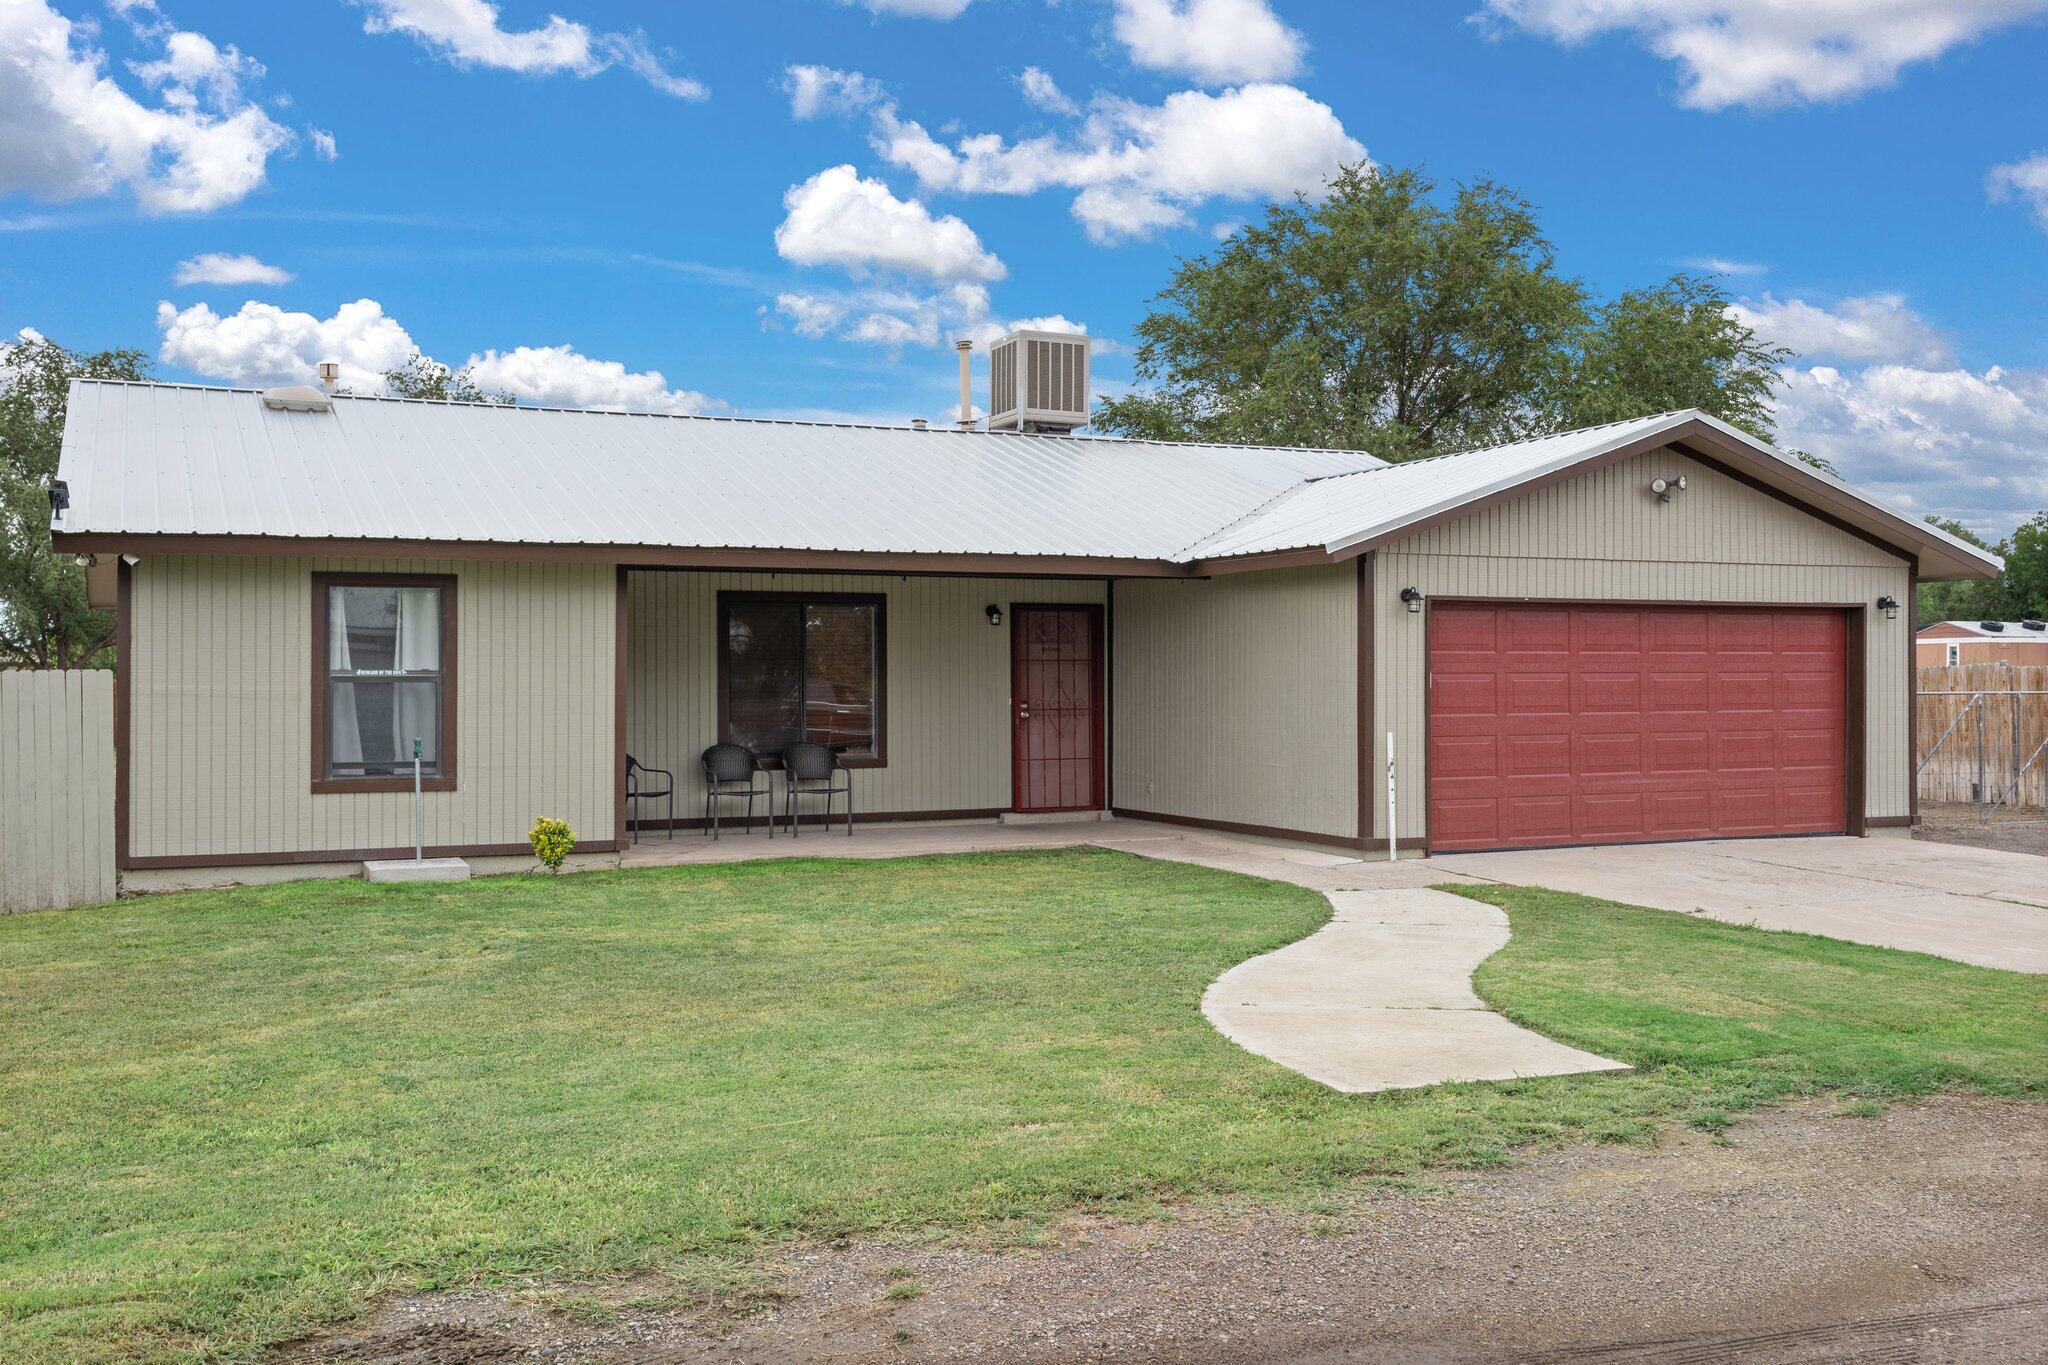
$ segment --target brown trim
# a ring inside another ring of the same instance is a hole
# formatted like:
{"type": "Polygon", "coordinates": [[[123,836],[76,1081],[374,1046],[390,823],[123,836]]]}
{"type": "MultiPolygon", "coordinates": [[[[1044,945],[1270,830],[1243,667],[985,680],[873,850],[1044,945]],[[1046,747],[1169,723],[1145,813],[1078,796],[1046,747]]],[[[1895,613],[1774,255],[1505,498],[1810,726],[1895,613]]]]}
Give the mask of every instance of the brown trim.
{"type": "Polygon", "coordinates": [[[420,790],[431,792],[457,791],[457,661],[458,657],[457,576],[440,574],[320,572],[311,573],[311,704],[309,781],[311,794],[380,794],[409,793],[415,789],[412,779],[404,777],[343,778],[327,776],[327,713],[329,590],[335,587],[356,586],[430,587],[441,588],[441,615],[440,774],[421,778],[420,790]]]}
{"type": "Polygon", "coordinates": [[[1919,562],[1917,557],[1910,561],[1907,596],[1901,605],[1907,625],[1905,633],[1906,680],[1905,695],[1905,742],[1906,758],[1905,773],[1909,794],[1909,813],[1906,819],[1907,825],[1917,825],[1919,821],[1917,730],[1918,707],[1917,702],[1918,680],[1917,648],[1918,640],[1914,627],[1917,617],[1917,593],[1919,574],[1919,562]]]}
{"type": "Polygon", "coordinates": [[[628,678],[630,641],[628,571],[623,564],[616,567],[615,709],[615,822],[614,845],[620,852],[628,847],[626,780],[628,678]]]}
{"type": "Polygon", "coordinates": [[[1358,852],[1355,837],[1324,834],[1281,827],[1220,820],[1119,807],[1114,807],[1110,812],[1115,818],[1142,820],[1255,836],[1289,840],[1339,848],[1352,853],[1358,852]]]}
{"type": "Polygon", "coordinates": [[[1114,656],[1115,579],[1105,579],[1105,599],[1103,615],[1103,685],[1102,702],[1104,721],[1101,790],[1102,802],[1105,809],[1114,804],[1113,759],[1115,735],[1114,656]]]}
{"type": "MultiPolygon", "coordinates": [[[[1773,611],[1834,611],[1845,617],[1845,731],[1844,738],[1845,834],[1861,837],[1874,822],[1867,816],[1867,752],[1868,714],[1867,605],[1863,603],[1709,602],[1658,600],[1507,597],[1428,595],[1424,596],[1422,665],[1424,673],[1423,723],[1425,840],[1433,801],[1433,774],[1426,757],[1430,752],[1430,669],[1433,652],[1431,608],[1437,605],[1534,605],[1564,608],[1729,609],[1773,611]]],[[[1631,840],[1613,846],[1652,842],[1699,842],[1703,839],[1631,840]]],[[[1702,836],[1706,839],[1730,837],[1758,838],[1803,836],[1754,835],[1750,836],[1702,836]]],[[[1566,844],[1539,847],[1580,847],[1601,845],[1566,844]]],[[[1540,846],[1515,846],[1513,851],[1526,851],[1540,846]]]]}
{"type": "Polygon", "coordinates": [[[1355,552],[1332,553],[1320,547],[1273,551],[1192,561],[1187,567],[1191,576],[1203,577],[1295,567],[1327,565],[1338,563],[1354,556],[1355,552]]]}
{"type": "Polygon", "coordinates": [[[117,870],[130,866],[131,810],[131,775],[132,699],[136,657],[134,647],[133,567],[124,558],[118,558],[117,565],[115,727],[115,861],[117,870]]]}
{"type": "Polygon", "coordinates": [[[1055,814],[1107,809],[1107,668],[1104,608],[1101,604],[1012,601],[1010,605],[1010,689],[1012,809],[1021,814],[1055,814]],[[1018,717],[1021,612],[1026,610],[1083,612],[1089,619],[1095,670],[1095,696],[1094,757],[1091,801],[1087,805],[1067,807],[1024,807],[1021,768],[1017,758],[1022,735],[1018,717]]]}
{"type": "Polygon", "coordinates": [[[549,544],[479,541],[109,532],[57,532],[52,539],[62,554],[122,552],[138,555],[240,555],[474,560],[625,565],[632,568],[707,569],[741,571],[880,573],[959,577],[1192,577],[1190,566],[1158,559],[1091,556],[842,551],[672,547],[619,544],[549,544]]]}
{"type": "Polygon", "coordinates": [[[716,742],[728,742],[729,659],[724,645],[728,630],[727,611],[734,602],[828,603],[870,605],[875,608],[875,695],[873,700],[875,749],[873,756],[843,757],[842,762],[847,769],[871,769],[888,767],[888,665],[887,594],[787,591],[721,590],[716,593],[714,638],[712,645],[716,661],[716,742]]]}
{"type": "MultiPolygon", "coordinates": [[[[854,823],[858,825],[914,822],[995,821],[1006,812],[996,807],[958,810],[855,812],[854,823]]],[[[679,817],[671,822],[659,819],[651,819],[639,824],[644,837],[638,847],[646,848],[645,832],[673,830],[695,832],[710,828],[710,822],[701,817],[679,817]]],[[[745,824],[741,817],[722,816],[721,828],[729,832],[745,824]]],[[[835,824],[843,817],[836,815],[832,818],[835,824]]]]}
{"type": "Polygon", "coordinates": [[[1370,551],[1357,557],[1356,608],[1356,728],[1357,840],[1362,849],[1371,846],[1375,824],[1374,723],[1375,681],[1374,628],[1376,553],[1370,551]]]}
{"type": "Polygon", "coordinates": [[[1868,664],[1868,608],[1859,606],[1843,611],[1847,643],[1845,659],[1845,799],[1846,833],[1854,838],[1867,835],[1867,769],[1868,727],[1867,702],[1868,664]]]}
{"type": "MultiPolygon", "coordinates": [[[[415,849],[411,847],[334,850],[300,850],[271,852],[133,857],[123,865],[132,870],[256,866],[291,866],[383,860],[412,860],[415,849]]],[[[421,851],[428,858],[532,855],[531,845],[525,843],[430,846],[421,851]]],[[[613,852],[612,840],[578,840],[571,851],[578,854],[613,852]]]]}
{"type": "Polygon", "coordinates": [[[1893,828],[1905,828],[1917,823],[1917,816],[1879,816],[1867,818],[1866,825],[1868,829],[1893,828]]]}

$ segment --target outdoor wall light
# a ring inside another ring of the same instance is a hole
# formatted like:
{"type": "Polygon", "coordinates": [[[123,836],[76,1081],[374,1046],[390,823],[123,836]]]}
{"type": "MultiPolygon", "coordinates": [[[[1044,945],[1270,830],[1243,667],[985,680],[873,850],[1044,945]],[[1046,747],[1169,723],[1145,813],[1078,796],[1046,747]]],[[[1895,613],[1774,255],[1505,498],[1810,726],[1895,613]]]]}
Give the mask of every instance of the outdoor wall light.
{"type": "Polygon", "coordinates": [[[1876,605],[1884,614],[1887,620],[1897,620],[1900,605],[1897,600],[1888,595],[1878,597],[1876,605]]]}
{"type": "Polygon", "coordinates": [[[1003,613],[999,605],[989,604],[985,609],[985,614],[991,627],[1000,627],[1003,620],[1003,613]]]}
{"type": "Polygon", "coordinates": [[[1411,613],[1418,613],[1422,610],[1423,596],[1415,587],[1404,587],[1400,594],[1400,600],[1406,604],[1407,610],[1411,613]]]}
{"type": "Polygon", "coordinates": [[[1651,481],[1649,489],[1660,501],[1669,502],[1673,493],[1685,491],[1687,485],[1685,476],[1681,475],[1674,479],[1656,478],[1651,481]]]}

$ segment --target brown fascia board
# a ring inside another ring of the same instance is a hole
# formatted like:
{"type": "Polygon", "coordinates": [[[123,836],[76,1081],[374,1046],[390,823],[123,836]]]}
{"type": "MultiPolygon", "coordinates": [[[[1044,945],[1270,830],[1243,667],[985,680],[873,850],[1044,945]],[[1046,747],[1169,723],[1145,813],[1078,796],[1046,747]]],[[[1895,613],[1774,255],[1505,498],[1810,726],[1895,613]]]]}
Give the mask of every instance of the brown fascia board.
{"type": "Polygon", "coordinates": [[[1081,556],[699,548],[626,545],[370,539],[81,531],[53,533],[53,548],[60,553],[116,553],[138,555],[234,555],[511,561],[622,565],[629,568],[1016,577],[1192,577],[1191,566],[1163,560],[1081,556]]]}

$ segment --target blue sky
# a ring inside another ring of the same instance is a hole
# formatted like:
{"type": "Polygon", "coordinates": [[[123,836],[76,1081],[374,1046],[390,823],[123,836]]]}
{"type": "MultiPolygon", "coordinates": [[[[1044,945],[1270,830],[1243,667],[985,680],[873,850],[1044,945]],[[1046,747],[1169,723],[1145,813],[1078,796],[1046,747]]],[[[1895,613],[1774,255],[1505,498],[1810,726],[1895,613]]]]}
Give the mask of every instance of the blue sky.
{"type": "Polygon", "coordinates": [[[1936,10],[1858,0],[1791,17],[1764,0],[1465,0],[1437,5],[1295,0],[770,0],[751,5],[640,5],[582,0],[299,0],[289,5],[161,0],[0,0],[0,333],[32,328],[74,347],[147,347],[167,377],[252,384],[304,377],[328,354],[365,376],[414,346],[534,401],[889,420],[945,416],[954,388],[950,338],[1028,320],[1084,327],[1098,339],[1098,388],[1130,380],[1129,332],[1177,258],[1212,249],[1216,233],[1355,154],[1460,181],[1489,175],[1535,200],[1563,267],[1603,294],[1718,261],[1758,330],[1801,351],[1780,398],[1784,434],[1895,501],[2002,534],[2048,497],[2048,0],[1953,0],[1936,10]]]}

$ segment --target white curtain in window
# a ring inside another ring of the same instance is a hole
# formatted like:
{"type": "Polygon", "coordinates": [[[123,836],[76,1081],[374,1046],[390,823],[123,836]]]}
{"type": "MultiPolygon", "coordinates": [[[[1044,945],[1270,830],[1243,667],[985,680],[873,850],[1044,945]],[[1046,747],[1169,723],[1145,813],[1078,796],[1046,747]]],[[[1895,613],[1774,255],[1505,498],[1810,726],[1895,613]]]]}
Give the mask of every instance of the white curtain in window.
{"type": "Polygon", "coordinates": [[[398,611],[396,667],[407,672],[434,672],[440,669],[439,610],[439,590],[434,588],[403,588],[398,590],[398,611]]]}
{"type": "MultiPolygon", "coordinates": [[[[329,759],[334,765],[359,764],[362,760],[361,732],[352,683],[338,682],[332,684],[332,696],[329,702],[329,759]]],[[[347,671],[352,668],[345,592],[329,589],[330,619],[328,624],[330,672],[347,671]]]]}

